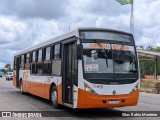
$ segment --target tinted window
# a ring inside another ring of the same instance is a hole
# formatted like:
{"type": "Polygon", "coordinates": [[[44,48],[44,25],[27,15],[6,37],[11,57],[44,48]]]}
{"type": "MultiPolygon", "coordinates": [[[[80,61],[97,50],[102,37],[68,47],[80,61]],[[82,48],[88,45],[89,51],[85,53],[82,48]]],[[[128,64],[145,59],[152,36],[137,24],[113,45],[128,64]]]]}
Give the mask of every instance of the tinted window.
{"type": "Polygon", "coordinates": [[[51,62],[47,63],[44,63],[43,68],[43,74],[51,74],[51,62]]]}
{"type": "Polygon", "coordinates": [[[36,58],[36,52],[33,52],[32,55],[32,62],[35,62],[36,58]]]}
{"type": "Polygon", "coordinates": [[[43,49],[37,51],[38,58],[37,56],[38,60],[38,61],[42,61],[42,50],[43,49]]]}
{"type": "Polygon", "coordinates": [[[58,45],[53,46],[53,52],[52,50],[53,55],[52,66],[52,74],[54,75],[58,75],[58,77],[61,73],[61,65],[60,52],[60,44],[56,44],[58,45]]]}
{"type": "Polygon", "coordinates": [[[24,64],[24,55],[22,55],[21,58],[21,64],[24,64]]]}
{"type": "Polygon", "coordinates": [[[58,44],[54,46],[53,48],[54,52],[53,50],[54,55],[53,53],[53,59],[59,59],[60,57],[60,44],[58,44]]]}
{"type": "Polygon", "coordinates": [[[37,63],[36,66],[36,73],[40,75],[41,73],[42,75],[42,69],[43,71],[42,67],[42,63],[37,63]]]}
{"type": "Polygon", "coordinates": [[[36,73],[35,69],[36,71],[36,63],[32,63],[31,66],[31,73],[34,74],[36,73]]]}
{"type": "Polygon", "coordinates": [[[29,63],[30,61],[30,54],[28,52],[26,55],[26,63],[29,63]]]}
{"type": "Polygon", "coordinates": [[[50,47],[48,47],[44,49],[45,53],[44,51],[45,56],[44,54],[44,60],[50,60],[50,47]]]}
{"type": "Polygon", "coordinates": [[[55,60],[53,60],[52,65],[52,74],[55,75],[59,75],[57,76],[61,75],[61,60],[59,59],[55,60]]]}

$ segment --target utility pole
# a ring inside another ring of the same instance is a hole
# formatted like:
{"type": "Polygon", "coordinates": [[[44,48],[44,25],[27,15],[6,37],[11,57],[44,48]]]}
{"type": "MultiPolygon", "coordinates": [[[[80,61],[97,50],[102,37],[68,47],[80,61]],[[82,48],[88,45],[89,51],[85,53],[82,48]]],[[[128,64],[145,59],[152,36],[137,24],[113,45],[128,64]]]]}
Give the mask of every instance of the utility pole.
{"type": "Polygon", "coordinates": [[[134,35],[134,1],[132,1],[131,7],[131,11],[130,24],[130,29],[132,34],[134,35]]]}

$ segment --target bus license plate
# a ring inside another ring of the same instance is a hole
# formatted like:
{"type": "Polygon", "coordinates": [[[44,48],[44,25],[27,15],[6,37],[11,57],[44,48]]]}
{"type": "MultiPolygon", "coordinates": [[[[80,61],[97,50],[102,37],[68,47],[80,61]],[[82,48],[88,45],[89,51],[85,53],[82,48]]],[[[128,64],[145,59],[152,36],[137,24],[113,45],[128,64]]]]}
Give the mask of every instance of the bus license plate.
{"type": "Polygon", "coordinates": [[[111,100],[110,99],[109,104],[118,104],[120,102],[117,100],[111,100]]]}

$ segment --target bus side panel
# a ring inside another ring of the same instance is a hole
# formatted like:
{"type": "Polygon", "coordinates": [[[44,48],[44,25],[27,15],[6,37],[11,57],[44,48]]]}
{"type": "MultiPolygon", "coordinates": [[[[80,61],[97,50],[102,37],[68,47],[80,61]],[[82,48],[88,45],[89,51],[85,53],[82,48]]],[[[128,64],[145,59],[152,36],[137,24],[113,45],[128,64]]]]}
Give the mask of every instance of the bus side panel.
{"type": "Polygon", "coordinates": [[[82,92],[84,91],[80,89],[78,89],[78,97],[77,104],[77,108],[87,108],[86,103],[86,92],[82,92]]]}
{"type": "Polygon", "coordinates": [[[45,98],[45,84],[41,82],[33,82],[32,80],[31,85],[31,90],[32,94],[36,95],[40,97],[45,98]]]}
{"type": "Polygon", "coordinates": [[[28,92],[28,81],[27,80],[23,80],[23,92],[28,92]]]}
{"type": "Polygon", "coordinates": [[[85,107],[86,103],[85,105],[86,99],[86,94],[84,91],[83,93],[84,87],[83,72],[82,64],[82,60],[79,60],[78,63],[78,94],[77,98],[78,96],[77,101],[77,107],[79,108],[83,107],[81,108],[85,108],[85,107]]]}
{"type": "Polygon", "coordinates": [[[45,86],[45,98],[49,100],[50,98],[50,88],[51,84],[50,83],[46,83],[45,86]]]}
{"type": "Polygon", "coordinates": [[[52,83],[54,83],[56,85],[58,94],[58,103],[61,104],[62,104],[62,85],[61,80],[62,82],[61,77],[48,77],[46,78],[45,91],[45,98],[49,100],[50,98],[50,92],[52,83]]]}
{"type": "Polygon", "coordinates": [[[59,104],[63,104],[62,99],[62,77],[58,77],[57,80],[57,86],[58,98],[58,102],[59,104]]]}
{"type": "Polygon", "coordinates": [[[58,98],[58,102],[59,104],[63,104],[62,99],[62,84],[61,84],[57,86],[58,98]]]}

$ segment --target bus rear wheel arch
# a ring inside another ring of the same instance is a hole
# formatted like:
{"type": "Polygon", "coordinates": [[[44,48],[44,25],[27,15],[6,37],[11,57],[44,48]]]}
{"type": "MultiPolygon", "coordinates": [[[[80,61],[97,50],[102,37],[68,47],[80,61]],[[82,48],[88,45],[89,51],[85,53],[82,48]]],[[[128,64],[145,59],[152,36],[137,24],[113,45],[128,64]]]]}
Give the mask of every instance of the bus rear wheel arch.
{"type": "Polygon", "coordinates": [[[58,94],[56,85],[53,85],[51,88],[50,94],[50,98],[51,104],[53,108],[59,108],[60,106],[58,103],[58,94]]]}
{"type": "Polygon", "coordinates": [[[22,95],[26,93],[23,91],[23,81],[24,80],[20,79],[20,91],[22,95]]]}

